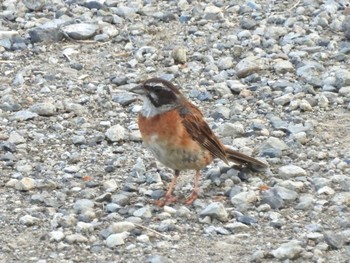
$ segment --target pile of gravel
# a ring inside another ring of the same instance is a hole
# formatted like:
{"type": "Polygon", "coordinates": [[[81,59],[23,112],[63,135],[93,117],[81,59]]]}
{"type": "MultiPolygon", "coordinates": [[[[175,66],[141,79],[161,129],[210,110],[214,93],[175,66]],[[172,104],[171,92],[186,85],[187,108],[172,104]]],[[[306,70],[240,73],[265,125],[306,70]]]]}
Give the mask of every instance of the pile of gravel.
{"type": "Polygon", "coordinates": [[[348,135],[350,127],[350,9],[348,0],[257,1],[199,1],[35,0],[5,0],[0,3],[0,235],[0,262],[274,262],[347,262],[350,256],[350,139],[348,135]],[[160,165],[142,145],[136,121],[140,103],[128,90],[141,81],[154,76],[162,77],[179,85],[183,93],[201,108],[212,128],[226,144],[247,154],[266,160],[271,168],[266,172],[258,173],[238,172],[218,160],[202,172],[200,198],[191,206],[184,206],[181,202],[192,190],[194,171],[183,171],[175,191],[179,202],[161,209],[151,202],[163,196],[172,177],[172,171],[160,165]]]}

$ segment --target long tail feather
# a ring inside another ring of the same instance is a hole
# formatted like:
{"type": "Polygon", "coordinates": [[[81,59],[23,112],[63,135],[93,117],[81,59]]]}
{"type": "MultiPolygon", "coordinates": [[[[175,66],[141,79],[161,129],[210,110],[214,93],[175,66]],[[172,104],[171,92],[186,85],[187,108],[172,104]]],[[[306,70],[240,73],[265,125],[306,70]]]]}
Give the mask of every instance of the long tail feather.
{"type": "Polygon", "coordinates": [[[256,159],[246,155],[234,150],[227,147],[225,147],[225,152],[228,160],[240,165],[244,165],[255,166],[261,168],[267,168],[268,166],[268,165],[259,160],[256,159]]]}

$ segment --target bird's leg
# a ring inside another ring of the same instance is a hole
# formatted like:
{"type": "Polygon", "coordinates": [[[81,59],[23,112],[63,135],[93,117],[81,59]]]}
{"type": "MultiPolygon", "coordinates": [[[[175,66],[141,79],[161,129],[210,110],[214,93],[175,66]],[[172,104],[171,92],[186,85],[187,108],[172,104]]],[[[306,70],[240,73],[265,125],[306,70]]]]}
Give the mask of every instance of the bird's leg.
{"type": "Polygon", "coordinates": [[[191,193],[185,201],[185,204],[188,205],[192,204],[197,198],[198,197],[199,187],[199,182],[200,172],[201,171],[197,170],[195,175],[194,186],[192,193],[191,193]]]}
{"type": "Polygon", "coordinates": [[[176,183],[176,182],[180,172],[179,170],[175,170],[174,178],[173,179],[170,184],[169,188],[164,197],[162,200],[159,200],[155,201],[155,204],[161,207],[162,207],[167,204],[174,202],[178,199],[171,194],[173,193],[176,183]]]}

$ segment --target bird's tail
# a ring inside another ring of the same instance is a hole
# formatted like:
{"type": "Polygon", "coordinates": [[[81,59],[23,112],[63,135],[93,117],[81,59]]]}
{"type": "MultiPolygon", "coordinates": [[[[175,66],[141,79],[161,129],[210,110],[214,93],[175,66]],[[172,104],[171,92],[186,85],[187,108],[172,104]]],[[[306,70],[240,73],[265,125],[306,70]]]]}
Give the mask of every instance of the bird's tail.
{"type": "Polygon", "coordinates": [[[245,166],[252,167],[259,169],[267,168],[269,166],[268,165],[259,160],[256,159],[246,155],[234,150],[227,147],[225,147],[225,151],[227,159],[228,160],[233,162],[239,165],[245,166]]]}

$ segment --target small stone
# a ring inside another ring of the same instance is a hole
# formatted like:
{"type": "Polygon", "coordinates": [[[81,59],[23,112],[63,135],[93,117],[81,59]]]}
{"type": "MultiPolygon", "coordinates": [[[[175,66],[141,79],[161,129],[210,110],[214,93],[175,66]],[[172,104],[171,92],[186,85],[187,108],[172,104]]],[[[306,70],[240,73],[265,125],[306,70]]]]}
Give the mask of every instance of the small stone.
{"type": "Polygon", "coordinates": [[[88,239],[84,236],[80,234],[70,234],[72,235],[68,235],[65,237],[65,241],[70,244],[79,243],[87,243],[88,241],[88,239]]]}
{"type": "Polygon", "coordinates": [[[271,189],[274,189],[279,196],[284,200],[288,200],[291,201],[295,200],[298,196],[298,193],[294,191],[281,186],[275,186],[271,189]]]}
{"type": "Polygon", "coordinates": [[[104,190],[107,192],[114,192],[118,187],[118,185],[115,179],[109,179],[111,180],[104,181],[102,185],[104,190]]]}
{"type": "Polygon", "coordinates": [[[302,210],[307,210],[313,207],[314,201],[314,196],[310,194],[304,194],[299,197],[299,202],[296,206],[295,209],[302,210]]]}
{"type": "Polygon", "coordinates": [[[278,248],[272,251],[271,254],[276,258],[281,260],[290,259],[297,259],[301,254],[304,251],[300,244],[301,242],[297,240],[293,240],[291,241],[283,244],[278,248]]]}
{"type": "Polygon", "coordinates": [[[350,97],[350,86],[345,86],[347,87],[341,87],[338,92],[339,92],[339,94],[346,97],[350,97]]]}
{"type": "Polygon", "coordinates": [[[276,60],[276,62],[274,66],[274,70],[279,74],[284,74],[288,72],[292,72],[294,71],[294,67],[292,63],[286,60],[284,60],[278,59],[280,60],[276,60]]]}
{"type": "Polygon", "coordinates": [[[244,134],[245,130],[244,131],[244,126],[240,123],[237,122],[233,123],[226,123],[226,122],[220,126],[220,133],[221,133],[223,137],[232,136],[233,138],[240,137],[244,134]]]}
{"type": "Polygon", "coordinates": [[[218,60],[217,65],[220,70],[225,70],[229,69],[233,67],[233,58],[231,57],[223,57],[218,60]]]}
{"type": "Polygon", "coordinates": [[[136,228],[136,227],[133,223],[125,221],[120,221],[122,222],[115,222],[110,225],[109,228],[108,228],[111,233],[116,233],[129,232],[136,228]]]}
{"type": "Polygon", "coordinates": [[[21,135],[17,132],[16,131],[12,131],[10,134],[8,141],[10,143],[18,144],[25,143],[26,141],[26,139],[21,135]]]}
{"type": "Polygon", "coordinates": [[[64,172],[69,173],[75,173],[79,172],[80,168],[81,167],[74,165],[70,165],[72,166],[66,166],[63,170],[64,172]]]}
{"type": "Polygon", "coordinates": [[[302,168],[298,166],[294,165],[286,165],[281,167],[280,167],[278,171],[279,176],[284,179],[287,179],[295,177],[303,176],[307,176],[307,172],[302,168]]]}
{"type": "Polygon", "coordinates": [[[282,105],[283,106],[288,104],[293,100],[294,96],[292,93],[289,93],[285,94],[281,96],[274,99],[274,103],[278,105],[282,105]]]}
{"type": "Polygon", "coordinates": [[[31,11],[38,11],[42,10],[46,2],[46,0],[24,0],[23,2],[26,7],[31,11]]]}
{"type": "Polygon", "coordinates": [[[214,84],[213,89],[220,97],[227,96],[232,96],[232,93],[230,89],[227,85],[226,82],[220,82],[222,83],[218,83],[214,84]]]}
{"type": "Polygon", "coordinates": [[[303,99],[302,99],[299,104],[299,108],[304,111],[312,111],[312,107],[311,105],[307,100],[303,99]]]}
{"type": "Polygon", "coordinates": [[[112,234],[106,239],[106,245],[111,248],[125,244],[124,239],[128,236],[125,231],[124,233],[112,234]]]}
{"type": "Polygon", "coordinates": [[[249,230],[249,226],[240,222],[233,222],[235,223],[230,223],[225,225],[225,228],[230,230],[231,232],[236,233],[244,232],[249,230]]]}
{"type": "Polygon", "coordinates": [[[222,18],[223,18],[223,16],[222,9],[216,6],[212,5],[207,5],[204,11],[204,15],[203,18],[207,20],[218,20],[222,18]]]}
{"type": "Polygon", "coordinates": [[[20,223],[27,226],[31,226],[37,224],[40,220],[37,218],[30,215],[24,215],[26,216],[22,216],[19,220],[20,223]]]}
{"type": "Polygon", "coordinates": [[[143,207],[134,211],[133,215],[136,217],[146,218],[150,218],[152,217],[152,213],[150,207],[148,206],[144,206],[146,207],[143,207]]]}
{"type": "Polygon", "coordinates": [[[94,24],[84,23],[80,23],[76,24],[72,24],[65,26],[62,27],[63,32],[73,39],[78,40],[85,40],[90,38],[94,36],[99,28],[98,26],[94,24]]]}
{"type": "Polygon", "coordinates": [[[74,203],[73,207],[76,213],[83,213],[88,210],[93,208],[94,206],[94,202],[88,199],[79,199],[74,203]]]}
{"type": "Polygon", "coordinates": [[[235,195],[231,198],[231,203],[236,206],[238,206],[241,204],[251,204],[255,202],[258,198],[255,192],[253,191],[243,191],[245,192],[241,192],[235,195]]]}
{"type": "Polygon", "coordinates": [[[324,233],[324,239],[329,246],[335,249],[339,249],[343,247],[345,242],[345,241],[342,235],[340,234],[335,233],[328,231],[324,233]]]}
{"type": "Polygon", "coordinates": [[[185,47],[181,46],[177,47],[175,47],[172,51],[171,55],[174,60],[178,63],[183,64],[187,62],[187,49],[185,47]]]}
{"type": "Polygon", "coordinates": [[[235,68],[238,77],[241,78],[247,77],[247,76],[258,72],[264,68],[264,64],[262,60],[254,56],[250,56],[248,57],[247,57],[238,62],[235,68]]]}
{"type": "Polygon", "coordinates": [[[279,209],[283,207],[284,206],[284,202],[283,200],[274,189],[270,189],[268,190],[263,192],[262,197],[262,203],[267,204],[273,209],[279,209]]]}
{"type": "Polygon", "coordinates": [[[58,242],[62,241],[65,237],[64,233],[61,231],[51,231],[50,234],[50,241],[53,241],[58,242]]]}
{"type": "Polygon", "coordinates": [[[218,219],[220,221],[224,222],[228,220],[228,214],[224,206],[220,203],[216,202],[208,205],[204,210],[200,212],[200,216],[202,217],[209,216],[212,218],[218,219]]]}
{"type": "Polygon", "coordinates": [[[14,187],[15,187],[16,190],[25,191],[29,191],[36,188],[36,181],[33,179],[28,177],[24,177],[19,181],[17,181],[17,182],[14,187]]]}
{"type": "Polygon", "coordinates": [[[39,103],[32,105],[29,109],[29,111],[36,113],[41,116],[52,116],[56,114],[56,106],[51,103],[46,102],[44,103],[39,103]]]}
{"type": "Polygon", "coordinates": [[[27,110],[21,110],[23,111],[19,111],[15,113],[14,118],[14,119],[18,121],[22,121],[31,120],[37,117],[38,116],[39,116],[38,114],[27,110]]]}
{"type": "Polygon", "coordinates": [[[107,130],[105,134],[108,139],[113,142],[117,142],[125,139],[126,137],[126,131],[124,127],[118,124],[113,126],[108,129],[107,130]]]}

